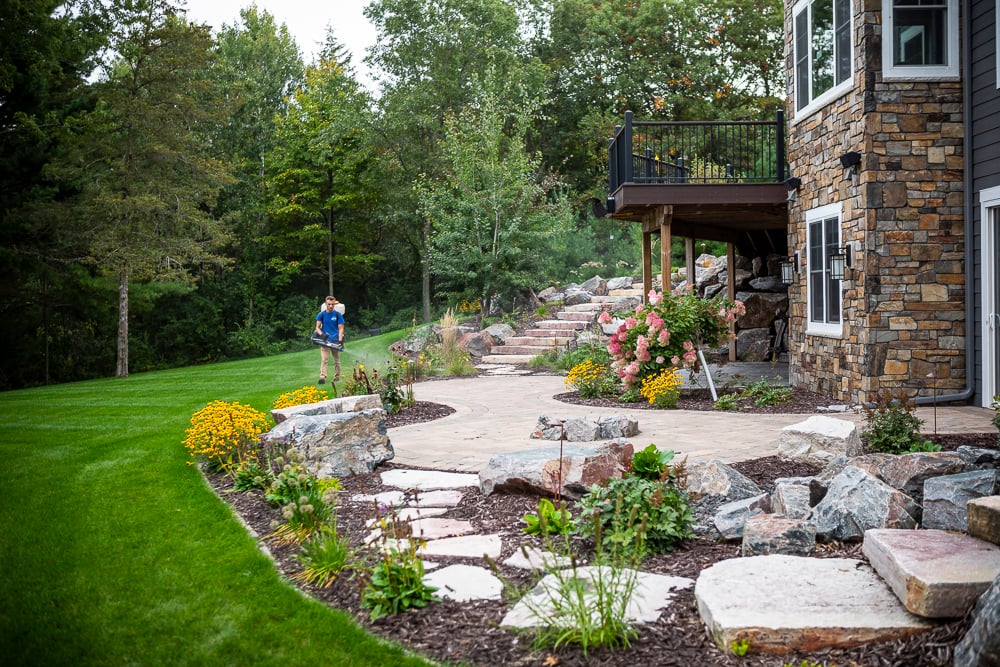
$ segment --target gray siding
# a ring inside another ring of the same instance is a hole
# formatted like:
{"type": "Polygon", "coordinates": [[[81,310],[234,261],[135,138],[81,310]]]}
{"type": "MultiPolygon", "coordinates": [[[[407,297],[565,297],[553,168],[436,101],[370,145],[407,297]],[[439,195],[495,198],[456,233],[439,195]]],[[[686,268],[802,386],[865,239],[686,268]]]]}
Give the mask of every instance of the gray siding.
{"type": "MultiPolygon", "coordinates": [[[[974,279],[973,294],[976,316],[974,322],[966,324],[975,331],[967,331],[967,335],[974,335],[976,351],[982,350],[983,343],[980,323],[983,318],[982,308],[980,215],[978,193],[984,189],[1000,185],[1000,92],[997,88],[996,53],[996,0],[970,0],[970,20],[964,25],[972,27],[968,42],[970,53],[970,70],[971,117],[970,121],[971,157],[972,192],[966,195],[972,197],[975,261],[971,275],[974,279]]],[[[977,371],[975,403],[982,404],[982,375],[977,371]]],[[[977,358],[968,363],[982,364],[978,353],[977,358]]]]}

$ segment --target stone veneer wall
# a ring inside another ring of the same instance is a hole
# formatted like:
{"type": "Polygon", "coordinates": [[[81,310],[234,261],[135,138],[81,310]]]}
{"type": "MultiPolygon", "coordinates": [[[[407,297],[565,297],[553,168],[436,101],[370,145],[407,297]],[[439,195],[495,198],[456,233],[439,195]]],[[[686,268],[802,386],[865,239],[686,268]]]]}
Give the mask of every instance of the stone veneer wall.
{"type": "MultiPolygon", "coordinates": [[[[881,0],[854,0],[855,51],[854,87],[851,91],[800,121],[789,108],[788,156],[792,175],[803,179],[795,201],[790,202],[789,249],[799,249],[803,261],[795,284],[790,289],[789,355],[791,383],[843,400],[867,402],[881,389],[903,389],[910,395],[945,394],[965,387],[965,278],[963,270],[963,120],[960,82],[883,82],[881,74],[881,0]],[[857,254],[842,287],[843,337],[807,336],[806,211],[838,202],[842,204],[842,241],[853,245],[857,254]],[[863,154],[859,170],[844,170],[838,158],[850,150],[863,154]]],[[[786,53],[788,72],[792,73],[791,6],[786,4],[786,53]]],[[[789,73],[789,100],[794,100],[793,79],[789,73]]]]}

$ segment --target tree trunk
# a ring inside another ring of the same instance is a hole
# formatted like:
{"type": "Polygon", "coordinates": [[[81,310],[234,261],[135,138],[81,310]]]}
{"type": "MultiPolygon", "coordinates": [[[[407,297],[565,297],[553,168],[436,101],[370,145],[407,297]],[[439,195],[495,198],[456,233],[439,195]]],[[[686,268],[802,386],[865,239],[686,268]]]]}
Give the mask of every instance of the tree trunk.
{"type": "Polygon", "coordinates": [[[430,296],[430,264],[429,249],[431,230],[431,225],[430,220],[425,217],[424,224],[421,247],[422,255],[422,293],[423,321],[425,324],[430,323],[431,319],[430,296]]]}
{"type": "Polygon", "coordinates": [[[326,214],[328,226],[328,290],[327,295],[334,295],[334,285],[333,265],[334,249],[332,216],[333,217],[332,211],[327,210],[326,214]]]}
{"type": "Polygon", "coordinates": [[[128,271],[122,268],[119,275],[119,313],[117,343],[117,354],[116,377],[128,377],[128,271]]]}

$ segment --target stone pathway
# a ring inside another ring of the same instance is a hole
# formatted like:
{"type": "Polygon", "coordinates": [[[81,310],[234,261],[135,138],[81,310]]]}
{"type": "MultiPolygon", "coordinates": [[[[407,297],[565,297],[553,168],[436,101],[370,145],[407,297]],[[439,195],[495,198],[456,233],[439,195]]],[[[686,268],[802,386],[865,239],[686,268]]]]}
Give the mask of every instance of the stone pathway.
{"type": "MultiPolygon", "coordinates": [[[[707,567],[696,580],[625,570],[616,581],[607,568],[578,567],[577,574],[592,592],[595,578],[603,581],[606,587],[621,590],[621,586],[632,585],[625,615],[635,623],[656,622],[678,591],[693,587],[700,614],[712,639],[723,648],[746,638],[757,652],[813,651],[825,648],[894,640],[933,628],[933,620],[926,617],[939,614],[912,613],[906,607],[921,612],[909,597],[903,603],[897,593],[914,588],[913,578],[933,579],[941,568],[929,562],[928,547],[914,546],[913,538],[933,538],[937,542],[935,558],[944,558],[942,567],[953,573],[948,583],[968,588],[970,576],[961,575],[953,584],[958,567],[952,541],[959,539],[941,531],[879,531],[872,548],[881,547],[879,555],[870,554],[875,569],[858,559],[768,555],[728,559],[707,567]],[[896,553],[886,544],[903,539],[903,565],[893,565],[896,553]],[[918,569],[916,576],[906,570],[918,569]]],[[[437,595],[460,602],[502,599],[503,584],[484,562],[485,558],[496,560],[504,553],[504,537],[498,534],[476,534],[470,522],[447,517],[469,487],[479,488],[479,475],[426,470],[396,469],[381,474],[383,485],[397,488],[376,495],[353,495],[351,502],[379,502],[396,516],[407,521],[422,541],[417,553],[425,562],[425,582],[437,588],[437,595]],[[442,567],[431,558],[467,559],[442,567]]],[[[560,604],[559,578],[552,570],[560,566],[557,556],[542,552],[526,541],[504,564],[525,569],[545,570],[549,572],[529,594],[511,608],[500,625],[519,628],[557,622],[556,608],[560,604]]],[[[986,542],[981,545],[973,592],[965,590],[963,611],[1000,571],[1000,549],[986,542]]],[[[382,538],[373,520],[369,543],[382,538]]],[[[938,600],[935,587],[921,580],[922,587],[938,600]]]]}

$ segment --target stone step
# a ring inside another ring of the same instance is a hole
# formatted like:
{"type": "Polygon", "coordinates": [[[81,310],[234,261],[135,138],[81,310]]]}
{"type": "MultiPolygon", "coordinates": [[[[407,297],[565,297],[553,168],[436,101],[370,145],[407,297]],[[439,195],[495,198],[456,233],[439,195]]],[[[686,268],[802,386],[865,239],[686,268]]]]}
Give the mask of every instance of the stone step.
{"type": "Polygon", "coordinates": [[[582,322],[589,323],[595,319],[595,312],[568,312],[564,310],[556,314],[558,320],[582,322]]]}
{"type": "Polygon", "coordinates": [[[1000,495],[994,495],[970,500],[967,505],[967,518],[968,532],[971,536],[1000,545],[1000,495]]]}
{"type": "Polygon", "coordinates": [[[527,355],[536,356],[558,347],[553,345],[503,345],[493,347],[489,356],[493,357],[498,356],[505,357],[511,355],[527,355]]]}
{"type": "Polygon", "coordinates": [[[486,364],[521,365],[525,365],[531,362],[531,360],[538,356],[537,354],[491,354],[485,355],[481,358],[481,363],[486,364]]]}
{"type": "MultiPolygon", "coordinates": [[[[564,307],[561,312],[586,313],[595,314],[600,312],[603,308],[602,302],[591,301],[593,302],[582,304],[577,304],[564,307]]],[[[600,297],[593,297],[596,299],[600,297]]]]}
{"type": "Polygon", "coordinates": [[[573,331],[586,329],[591,322],[583,320],[556,319],[558,320],[543,320],[535,323],[535,327],[543,329],[574,330],[573,331]]]}
{"type": "Polygon", "coordinates": [[[545,346],[560,346],[569,344],[576,338],[572,336],[542,335],[527,335],[525,336],[507,338],[503,346],[536,346],[540,345],[545,346]]]}
{"type": "Polygon", "coordinates": [[[964,616],[1000,573],[1000,546],[963,534],[933,529],[917,530],[869,529],[864,534],[863,552],[875,570],[889,585],[906,608],[912,613],[929,618],[955,618],[964,616]]]}
{"type": "Polygon", "coordinates": [[[525,331],[523,335],[530,337],[555,337],[566,338],[569,343],[576,337],[572,335],[579,329],[573,328],[533,328],[525,331]]]}
{"type": "Polygon", "coordinates": [[[730,651],[733,641],[748,640],[751,652],[786,653],[792,651],[817,651],[825,648],[858,646],[872,642],[893,641],[933,628],[929,621],[910,614],[875,572],[861,560],[842,558],[815,558],[773,554],[722,560],[700,572],[695,589],[698,610],[711,638],[722,651],[730,651]]]}

